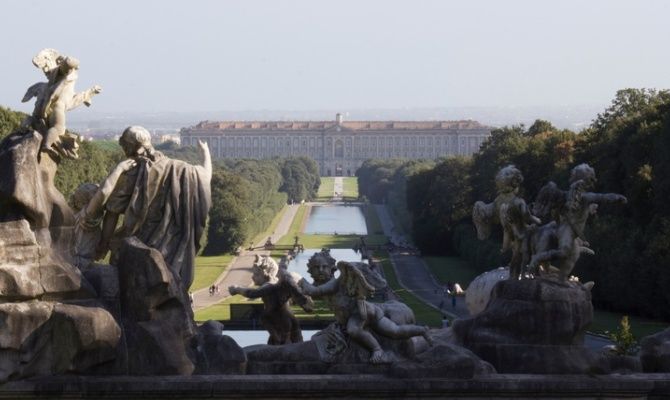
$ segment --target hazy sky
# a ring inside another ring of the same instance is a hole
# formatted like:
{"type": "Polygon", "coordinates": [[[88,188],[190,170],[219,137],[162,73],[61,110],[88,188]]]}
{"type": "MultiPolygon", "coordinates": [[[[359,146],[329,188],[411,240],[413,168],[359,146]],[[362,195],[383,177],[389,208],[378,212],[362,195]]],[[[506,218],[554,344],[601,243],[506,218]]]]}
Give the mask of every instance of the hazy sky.
{"type": "Polygon", "coordinates": [[[79,90],[98,82],[105,90],[93,103],[99,112],[245,110],[278,109],[291,110],[483,106],[575,105],[608,104],[617,89],[628,87],[670,88],[670,1],[535,1],[363,1],[136,1],[41,1],[11,0],[0,3],[3,16],[0,26],[0,104],[29,112],[33,106],[19,103],[28,86],[44,77],[30,62],[41,48],[52,47],[81,59],[79,90]]]}

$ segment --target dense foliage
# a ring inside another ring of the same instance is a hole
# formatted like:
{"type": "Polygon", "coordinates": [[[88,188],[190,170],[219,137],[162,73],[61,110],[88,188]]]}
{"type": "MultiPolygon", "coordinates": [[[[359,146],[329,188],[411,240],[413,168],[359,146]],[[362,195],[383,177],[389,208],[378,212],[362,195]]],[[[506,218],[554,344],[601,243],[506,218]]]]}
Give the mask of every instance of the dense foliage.
{"type": "Polygon", "coordinates": [[[0,139],[5,137],[19,127],[21,123],[27,116],[25,113],[17,112],[4,107],[0,106],[0,139]]]}
{"type": "Polygon", "coordinates": [[[407,184],[410,177],[422,171],[432,168],[435,163],[431,160],[386,159],[388,160],[371,159],[365,161],[355,174],[358,178],[359,196],[373,203],[385,203],[393,214],[400,225],[405,231],[409,231],[411,227],[411,220],[407,205],[407,184]]]}
{"type": "MultiPolygon", "coordinates": [[[[467,260],[472,268],[482,272],[505,263],[507,255],[499,255],[501,233],[496,231],[489,241],[477,241],[470,215],[475,200],[491,201],[495,196],[494,177],[498,169],[508,164],[515,164],[524,175],[522,195],[530,204],[546,181],[553,180],[561,187],[567,188],[570,169],[580,163],[587,163],[595,168],[598,178],[596,191],[621,193],[628,197],[629,204],[601,206],[587,225],[586,235],[597,256],[582,256],[573,272],[583,280],[594,280],[593,299],[598,307],[630,313],[670,319],[670,233],[670,91],[627,89],[618,92],[610,107],[598,116],[588,128],[579,133],[557,129],[548,122],[539,120],[529,127],[515,126],[496,129],[482,147],[481,151],[470,159],[450,158],[440,161],[433,167],[408,175],[406,193],[392,195],[405,197],[415,243],[426,253],[458,255],[467,260]]],[[[360,191],[373,201],[386,201],[397,188],[393,179],[398,166],[384,161],[371,160],[366,162],[359,177],[360,191]]]]}

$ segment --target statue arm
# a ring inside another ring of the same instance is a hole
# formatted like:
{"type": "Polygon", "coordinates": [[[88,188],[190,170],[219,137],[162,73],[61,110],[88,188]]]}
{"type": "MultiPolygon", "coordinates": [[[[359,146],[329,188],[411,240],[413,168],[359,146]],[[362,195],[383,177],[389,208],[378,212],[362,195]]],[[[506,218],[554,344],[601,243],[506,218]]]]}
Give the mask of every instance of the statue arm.
{"type": "Polygon", "coordinates": [[[117,222],[118,224],[119,214],[110,211],[106,211],[103,221],[101,239],[98,245],[96,252],[96,259],[100,259],[103,258],[109,249],[109,242],[116,228],[117,222]]]}
{"type": "Polygon", "coordinates": [[[627,198],[622,195],[614,193],[594,193],[588,192],[581,195],[582,199],[589,203],[596,203],[600,204],[607,203],[618,203],[627,204],[627,198]]]}
{"type": "Polygon", "coordinates": [[[201,157],[203,161],[202,167],[204,168],[208,181],[211,180],[212,170],[212,165],[211,154],[207,142],[198,141],[199,150],[201,157]]]}
{"type": "Polygon", "coordinates": [[[257,288],[248,288],[236,286],[230,286],[229,291],[231,295],[238,294],[251,299],[259,298],[264,296],[268,294],[272,290],[274,285],[267,284],[257,288]]]}
{"type": "Polygon", "coordinates": [[[86,90],[78,93],[73,96],[68,105],[67,110],[71,110],[85,104],[86,106],[90,106],[92,101],[93,96],[98,94],[103,90],[98,84],[86,90]]]}
{"type": "Polygon", "coordinates": [[[338,284],[336,279],[332,279],[323,285],[315,286],[311,284],[304,279],[299,282],[300,289],[301,288],[303,293],[309,296],[315,297],[319,297],[336,293],[338,288],[338,284]]]}
{"type": "Polygon", "coordinates": [[[119,179],[123,173],[129,170],[137,165],[135,159],[128,159],[119,163],[103,182],[98,190],[86,207],[86,215],[96,215],[102,211],[102,206],[107,202],[119,179]]]}

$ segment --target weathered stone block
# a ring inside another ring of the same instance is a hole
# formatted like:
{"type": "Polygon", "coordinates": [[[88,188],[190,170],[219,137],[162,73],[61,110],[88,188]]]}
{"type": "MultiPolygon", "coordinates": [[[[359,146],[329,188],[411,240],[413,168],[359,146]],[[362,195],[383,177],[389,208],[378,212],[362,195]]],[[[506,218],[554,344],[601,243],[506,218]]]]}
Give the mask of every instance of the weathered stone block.
{"type": "Polygon", "coordinates": [[[670,328],[646,337],[641,340],[640,345],[640,358],[644,372],[670,372],[670,328]]]}
{"type": "Polygon", "coordinates": [[[0,381],[37,375],[50,375],[73,371],[83,372],[92,366],[112,360],[115,355],[114,351],[121,334],[120,328],[112,316],[101,307],[87,307],[50,302],[9,303],[0,304],[0,381]]]}

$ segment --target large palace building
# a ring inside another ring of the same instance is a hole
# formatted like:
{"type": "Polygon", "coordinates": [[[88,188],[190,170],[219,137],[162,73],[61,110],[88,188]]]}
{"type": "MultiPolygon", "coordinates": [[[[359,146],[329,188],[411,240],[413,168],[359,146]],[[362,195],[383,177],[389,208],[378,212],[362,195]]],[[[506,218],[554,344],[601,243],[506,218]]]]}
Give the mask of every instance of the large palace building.
{"type": "Polygon", "coordinates": [[[366,159],[376,158],[389,159],[394,158],[433,159],[450,155],[470,155],[477,151],[482,143],[490,134],[490,128],[473,121],[343,121],[341,114],[337,114],[335,121],[297,121],[259,122],[245,121],[201,122],[195,126],[181,129],[181,145],[196,145],[198,139],[208,142],[213,158],[270,158],[280,156],[307,156],[312,158],[320,165],[320,172],[323,176],[338,175],[353,175],[366,159]]]}

